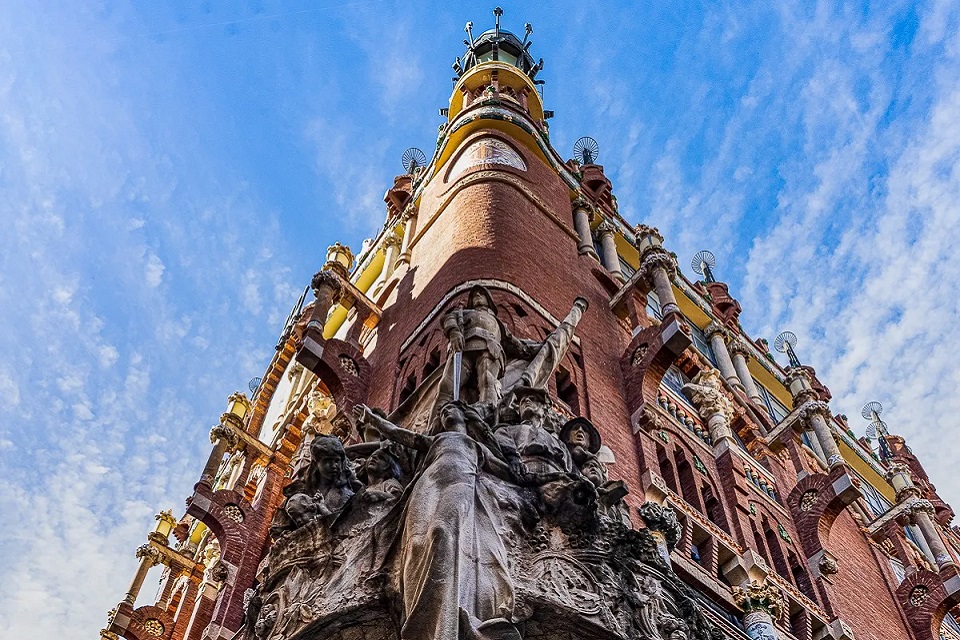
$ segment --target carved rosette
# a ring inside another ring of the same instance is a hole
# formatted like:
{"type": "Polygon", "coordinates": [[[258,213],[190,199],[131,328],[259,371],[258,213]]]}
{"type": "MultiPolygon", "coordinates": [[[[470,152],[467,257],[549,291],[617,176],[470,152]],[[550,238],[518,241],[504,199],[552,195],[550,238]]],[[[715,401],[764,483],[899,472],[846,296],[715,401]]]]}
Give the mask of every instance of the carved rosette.
{"type": "Polygon", "coordinates": [[[315,273],[311,280],[311,287],[317,299],[321,299],[324,290],[329,291],[330,298],[334,302],[338,302],[343,292],[343,286],[338,276],[326,266],[325,268],[315,273]]]}
{"type": "Polygon", "coordinates": [[[773,620],[778,620],[787,610],[787,602],[781,590],[775,585],[769,582],[761,582],[754,580],[744,587],[733,586],[732,595],[737,605],[746,612],[761,611],[765,612],[771,616],[773,620]]]}

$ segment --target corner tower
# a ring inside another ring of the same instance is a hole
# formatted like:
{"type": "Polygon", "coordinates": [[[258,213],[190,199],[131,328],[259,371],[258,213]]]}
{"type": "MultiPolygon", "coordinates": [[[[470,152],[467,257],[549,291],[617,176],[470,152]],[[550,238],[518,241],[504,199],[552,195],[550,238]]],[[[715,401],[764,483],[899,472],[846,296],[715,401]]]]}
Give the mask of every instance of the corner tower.
{"type": "Polygon", "coordinates": [[[576,159],[564,161],[551,144],[528,26],[522,39],[501,28],[498,8],[495,27],[474,38],[471,25],[434,154],[405,153],[405,170],[385,192],[386,223],[358,254],[336,242],[288,317],[269,368],[247,396],[235,393],[210,436],[213,448],[181,518],[165,512],[138,555],[142,563],[102,638],[177,640],[544,640],[553,639],[758,640],[951,637],[960,596],[960,537],[948,525],[953,512],[936,494],[917,459],[888,434],[881,455],[851,435],[844,417],[833,412],[830,392],[795,354],[796,336],[784,331],[774,343],[790,362],[779,365],[763,340],[748,336],[739,321],[744,309],[714,274],[715,256],[701,251],[691,264],[703,281],[687,279],[657,229],[624,221],[592,140],[582,137],[576,159]],[[161,592],[153,604],[137,605],[146,574],[156,563],[164,566],[161,592]]]}

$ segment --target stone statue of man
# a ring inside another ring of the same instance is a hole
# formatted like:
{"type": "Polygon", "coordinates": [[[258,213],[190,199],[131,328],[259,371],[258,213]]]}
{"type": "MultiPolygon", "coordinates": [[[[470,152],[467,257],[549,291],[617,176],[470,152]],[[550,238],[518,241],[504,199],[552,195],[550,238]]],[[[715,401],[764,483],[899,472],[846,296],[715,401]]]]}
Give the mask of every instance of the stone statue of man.
{"type": "Polygon", "coordinates": [[[532,357],[531,346],[512,335],[497,317],[497,309],[489,292],[485,287],[478,285],[470,288],[466,307],[455,309],[447,313],[443,320],[442,327],[449,341],[449,356],[441,384],[440,395],[442,399],[438,404],[459,394],[469,401],[497,404],[501,397],[500,382],[508,356],[532,357]],[[460,354],[458,375],[454,376],[457,358],[455,354],[460,354]],[[456,379],[459,379],[459,388],[455,394],[456,379]],[[474,389],[477,396],[471,397],[474,389]]]}

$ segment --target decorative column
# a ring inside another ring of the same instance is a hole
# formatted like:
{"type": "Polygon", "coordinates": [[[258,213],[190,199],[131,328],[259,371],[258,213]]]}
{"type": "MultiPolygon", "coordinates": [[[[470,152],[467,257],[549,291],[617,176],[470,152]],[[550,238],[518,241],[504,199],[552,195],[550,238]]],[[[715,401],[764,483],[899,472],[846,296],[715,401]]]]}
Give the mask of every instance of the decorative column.
{"type": "Polygon", "coordinates": [[[324,269],[315,274],[310,283],[316,298],[307,323],[307,330],[312,329],[322,334],[330,309],[339,301],[343,291],[343,286],[338,276],[330,270],[324,269]]]}
{"type": "Polygon", "coordinates": [[[598,258],[593,245],[591,229],[590,224],[594,214],[592,207],[588,201],[583,197],[579,196],[572,202],[574,225],[578,238],[578,251],[580,255],[587,255],[594,258],[598,258]]]}
{"type": "Polygon", "coordinates": [[[803,424],[811,427],[825,458],[827,465],[831,469],[844,463],[842,456],[828,423],[832,416],[828,403],[817,400],[811,400],[802,405],[799,417],[803,424]]]}
{"type": "Polygon", "coordinates": [[[161,552],[156,548],[149,544],[144,544],[137,548],[136,552],[136,556],[140,561],[136,572],[129,588],[124,598],[123,602],[133,606],[138,596],[145,578],[150,568],[160,563],[161,557],[161,552]]]}
{"type": "Polygon", "coordinates": [[[921,499],[914,503],[911,508],[913,518],[916,522],[933,555],[937,567],[941,569],[955,564],[944,543],[937,529],[934,518],[935,514],[935,508],[929,500],[921,499]]]}
{"type": "Polygon", "coordinates": [[[752,401],[760,406],[764,406],[763,399],[753,378],[749,371],[748,363],[751,356],[749,347],[742,338],[737,337],[729,343],[728,349],[732,357],[734,368],[741,383],[748,396],[752,401]]]}
{"type": "Polygon", "coordinates": [[[728,350],[726,341],[729,337],[729,332],[716,321],[711,321],[704,331],[704,332],[710,343],[716,359],[718,368],[725,379],[732,387],[743,389],[742,385],[735,369],[728,350]]]}
{"type": "Polygon", "coordinates": [[[730,425],[733,415],[733,404],[722,391],[722,381],[720,372],[711,368],[700,371],[691,383],[685,384],[682,390],[696,407],[702,419],[706,422],[711,438],[715,447],[724,441],[733,446],[738,446],[730,425]]]}
{"type": "Polygon", "coordinates": [[[778,640],[779,636],[774,623],[787,611],[787,602],[779,588],[767,581],[762,583],[754,580],[743,586],[734,586],[732,590],[733,597],[737,605],[744,610],[743,624],[749,637],[754,640],[778,640]]]}
{"type": "Polygon", "coordinates": [[[838,446],[829,425],[832,415],[828,404],[820,400],[817,392],[813,388],[807,371],[799,367],[789,367],[786,371],[786,379],[787,387],[792,396],[794,407],[800,407],[799,417],[801,425],[812,430],[827,466],[831,469],[842,464],[843,460],[838,446]]]}
{"type": "Polygon", "coordinates": [[[935,508],[929,500],[923,499],[921,491],[914,483],[908,466],[900,461],[890,464],[886,478],[894,488],[898,504],[913,499],[914,503],[910,506],[911,525],[915,525],[920,532],[922,541],[926,543],[926,547],[923,551],[930,554],[929,558],[938,569],[955,565],[954,561],[945,546],[935,523],[935,508]]]}
{"type": "Polygon", "coordinates": [[[398,256],[401,250],[402,240],[394,231],[390,231],[384,239],[384,247],[385,255],[383,271],[384,275],[382,279],[384,281],[388,280],[393,273],[397,265],[398,260],[398,256]]]}
{"type": "Polygon", "coordinates": [[[403,264],[409,264],[412,250],[411,246],[416,229],[417,210],[413,205],[406,207],[400,217],[404,225],[404,230],[400,253],[396,266],[403,264]]]}
{"type": "Polygon", "coordinates": [[[615,241],[615,236],[616,226],[608,220],[603,220],[597,228],[597,232],[600,240],[602,253],[602,263],[605,268],[617,281],[621,283],[625,282],[620,263],[615,241]]]}
{"type": "Polygon", "coordinates": [[[210,432],[210,441],[214,445],[203,470],[198,484],[203,484],[212,487],[218,471],[223,461],[223,458],[226,453],[237,446],[239,442],[237,436],[230,427],[220,424],[213,427],[210,432]]]}
{"type": "Polygon", "coordinates": [[[674,313],[679,313],[679,309],[672,287],[672,279],[677,273],[677,266],[676,259],[662,247],[662,238],[657,229],[640,224],[636,229],[637,236],[636,241],[637,247],[640,252],[640,265],[638,271],[642,280],[656,292],[664,316],[674,313]]]}

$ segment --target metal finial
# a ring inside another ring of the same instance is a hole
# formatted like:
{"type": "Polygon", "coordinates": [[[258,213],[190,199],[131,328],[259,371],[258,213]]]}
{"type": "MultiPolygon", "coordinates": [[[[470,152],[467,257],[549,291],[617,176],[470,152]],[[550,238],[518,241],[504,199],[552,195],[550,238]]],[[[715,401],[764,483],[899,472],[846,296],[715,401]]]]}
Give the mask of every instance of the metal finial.
{"type": "Polygon", "coordinates": [[[797,367],[802,366],[794,350],[797,343],[797,337],[793,332],[787,331],[783,331],[776,338],[774,344],[775,349],[779,352],[787,354],[791,366],[797,367]]]}
{"type": "Polygon", "coordinates": [[[248,388],[253,396],[256,392],[260,385],[262,381],[262,377],[253,377],[248,383],[248,388]]]}
{"type": "Polygon", "coordinates": [[[588,136],[584,136],[577,140],[574,146],[574,155],[581,164],[594,164],[599,155],[599,146],[595,139],[588,136]]]}
{"type": "Polygon", "coordinates": [[[861,411],[861,414],[864,419],[877,421],[883,410],[882,404],[876,401],[871,401],[864,405],[861,411]]]}
{"type": "Polygon", "coordinates": [[[503,11],[501,7],[496,7],[493,12],[495,16],[495,36],[498,40],[500,36],[500,18],[503,14],[503,11]]]}
{"type": "Polygon", "coordinates": [[[474,38],[472,33],[473,23],[469,20],[465,25],[464,29],[470,39],[463,42],[472,50],[474,47],[474,38]]]}
{"type": "Polygon", "coordinates": [[[413,174],[417,168],[422,167],[426,165],[426,157],[423,151],[418,148],[412,147],[404,151],[402,158],[403,165],[408,174],[413,174]]]}
{"type": "Polygon", "coordinates": [[[712,272],[712,268],[716,266],[716,262],[714,254],[708,250],[702,250],[693,257],[691,264],[693,271],[704,278],[706,282],[716,282],[712,272]]]}
{"type": "Polygon", "coordinates": [[[872,421],[865,431],[867,438],[872,439],[889,434],[886,424],[880,418],[883,408],[879,402],[873,401],[864,405],[861,411],[862,418],[872,421]]]}

